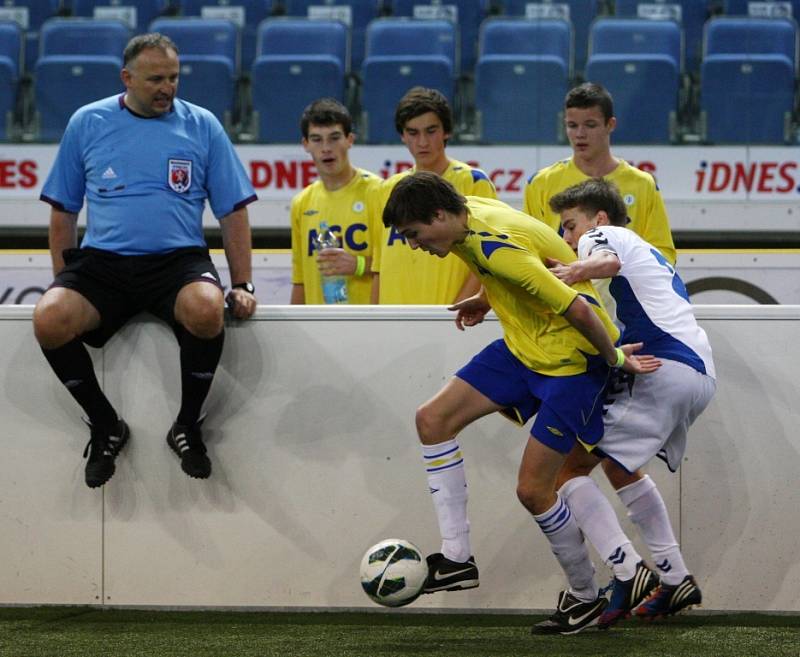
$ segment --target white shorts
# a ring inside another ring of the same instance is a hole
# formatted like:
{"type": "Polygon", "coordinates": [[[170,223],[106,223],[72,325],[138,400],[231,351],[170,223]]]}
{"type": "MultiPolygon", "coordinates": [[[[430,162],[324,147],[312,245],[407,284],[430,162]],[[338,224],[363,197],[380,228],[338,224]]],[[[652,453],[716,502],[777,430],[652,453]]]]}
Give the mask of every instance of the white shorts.
{"type": "Polygon", "coordinates": [[[714,379],[680,362],[662,359],[662,365],[655,373],[633,376],[620,371],[619,380],[611,383],[604,407],[604,436],[597,445],[598,450],[632,472],[644,465],[655,456],[662,458],[673,473],[679,467],[685,451],[688,428],[706,407],[714,395],[716,384],[714,379]]]}

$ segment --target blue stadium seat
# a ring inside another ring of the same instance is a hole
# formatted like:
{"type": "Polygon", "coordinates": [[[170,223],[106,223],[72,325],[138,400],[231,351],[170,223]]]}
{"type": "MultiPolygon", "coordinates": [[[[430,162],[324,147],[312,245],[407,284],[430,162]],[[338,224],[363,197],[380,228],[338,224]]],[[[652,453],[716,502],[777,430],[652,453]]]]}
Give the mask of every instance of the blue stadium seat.
{"type": "Polygon", "coordinates": [[[225,125],[230,126],[233,118],[236,90],[236,76],[239,53],[239,35],[237,27],[229,20],[192,18],[175,19],[163,18],[155,20],[150,26],[150,30],[164,34],[174,41],[180,51],[180,78],[178,94],[184,100],[206,107],[225,125]]]}
{"type": "Polygon", "coordinates": [[[754,17],[777,18],[793,18],[800,21],[800,0],[724,0],[723,5],[723,13],[726,15],[744,15],[754,17]]]}
{"type": "Polygon", "coordinates": [[[598,11],[598,0],[525,0],[504,0],[503,4],[506,14],[510,16],[524,16],[530,19],[546,19],[559,18],[569,20],[573,26],[574,36],[574,68],[578,71],[583,71],[587,57],[587,46],[590,26],[598,11]]]}
{"type": "Polygon", "coordinates": [[[705,28],[704,55],[701,72],[700,103],[704,126],[703,135],[711,143],[783,143],[788,136],[788,124],[794,104],[794,85],[798,59],[796,25],[795,21],[753,18],[720,17],[709,21],[705,28]]]}
{"type": "Polygon", "coordinates": [[[386,18],[372,21],[367,29],[366,46],[366,56],[362,68],[362,131],[368,143],[392,143],[398,139],[394,126],[394,113],[397,102],[411,87],[422,86],[439,89],[452,104],[454,97],[455,73],[455,28],[452,22],[437,20],[418,20],[402,18],[386,18]]]}
{"type": "Polygon", "coordinates": [[[752,143],[781,144],[787,139],[786,126],[792,110],[794,97],[794,65],[785,55],[722,55],[707,55],[703,61],[701,73],[700,104],[704,126],[703,135],[706,141],[713,143],[727,143],[748,144],[752,143]]]}
{"type": "Polygon", "coordinates": [[[617,17],[635,17],[660,20],[672,20],[682,25],[684,36],[685,67],[689,71],[696,71],[699,67],[703,29],[704,24],[709,15],[708,4],[703,0],[616,0],[615,9],[617,17]]]}
{"type": "Polygon", "coordinates": [[[682,41],[681,29],[678,24],[672,21],[657,21],[633,18],[599,18],[592,25],[589,44],[590,55],[609,54],[637,55],[650,54],[670,55],[679,70],[683,70],[682,41]]]}
{"type": "Polygon", "coordinates": [[[416,86],[435,88],[445,95],[452,107],[454,96],[454,82],[452,65],[446,58],[440,55],[385,56],[367,57],[362,70],[363,83],[362,100],[362,131],[368,143],[395,143],[398,137],[394,124],[394,114],[397,103],[408,90],[416,86]]]}
{"type": "Polygon", "coordinates": [[[21,72],[23,41],[22,29],[18,23],[4,20],[0,25],[0,140],[6,140],[10,135],[10,131],[13,121],[13,116],[18,94],[18,85],[21,72]]]}
{"type": "Polygon", "coordinates": [[[35,70],[34,93],[39,129],[38,138],[44,141],[59,141],[71,115],[83,105],[123,91],[124,87],[120,79],[121,58],[117,56],[97,55],[51,55],[39,57],[35,70]]]}
{"type": "Polygon", "coordinates": [[[571,55],[571,25],[563,19],[552,19],[537,21],[508,18],[496,18],[485,21],[481,28],[479,56],[475,71],[475,91],[479,133],[482,141],[489,143],[556,143],[559,138],[563,97],[567,93],[571,55]]]}
{"type": "Polygon", "coordinates": [[[457,25],[457,40],[460,56],[457,62],[460,72],[468,75],[473,71],[477,57],[477,47],[480,25],[488,14],[487,4],[485,0],[393,0],[392,7],[395,16],[423,19],[449,20],[457,25]]]}
{"type": "Polygon", "coordinates": [[[351,41],[351,68],[355,71],[360,70],[365,52],[365,44],[366,28],[370,21],[378,17],[380,0],[285,0],[287,15],[292,16],[328,20],[340,20],[349,26],[351,41]]]}
{"type": "Polygon", "coordinates": [[[174,41],[179,50],[181,58],[186,55],[199,56],[219,56],[228,60],[235,71],[238,67],[239,59],[239,34],[235,25],[231,21],[220,19],[179,18],[162,18],[154,21],[149,27],[150,31],[162,33],[174,41]]]}
{"type": "Polygon", "coordinates": [[[22,73],[23,53],[23,31],[18,23],[11,21],[0,21],[0,57],[7,58],[17,78],[22,73]]]}
{"type": "Polygon", "coordinates": [[[110,20],[94,20],[78,18],[54,18],[45,22],[40,31],[40,56],[59,55],[107,55],[121,58],[130,35],[128,30],[120,21],[110,20]]]}
{"type": "Polygon", "coordinates": [[[559,141],[562,104],[568,88],[568,78],[566,66],[561,59],[552,56],[510,55],[488,55],[479,57],[475,73],[476,107],[481,141],[488,143],[532,143],[553,144],[559,141]]]}
{"type": "Polygon", "coordinates": [[[615,115],[618,122],[613,136],[615,143],[668,144],[674,139],[680,80],[679,67],[671,55],[634,55],[592,54],[587,62],[586,73],[587,79],[603,85],[611,94],[614,100],[615,115]]]}
{"type": "Polygon", "coordinates": [[[796,68],[797,60],[797,35],[796,24],[792,21],[757,18],[720,17],[709,21],[706,27],[704,42],[704,56],[726,54],[777,54],[787,56],[796,68]]]}
{"type": "Polygon", "coordinates": [[[269,16],[273,10],[273,0],[180,0],[180,8],[183,16],[199,16],[210,19],[223,19],[231,21],[239,28],[241,35],[241,49],[240,65],[242,71],[249,71],[256,56],[256,46],[258,25],[269,16]]]}
{"type": "Polygon", "coordinates": [[[262,142],[295,143],[299,138],[299,119],[304,108],[312,101],[320,97],[329,96],[344,102],[344,78],[347,67],[347,29],[341,22],[303,19],[276,19],[267,19],[259,26],[256,58],[251,71],[252,104],[255,115],[258,140],[262,142]]]}
{"type": "Polygon", "coordinates": [[[336,21],[330,21],[289,18],[273,18],[265,21],[259,26],[257,38],[257,56],[272,55],[328,55],[336,58],[344,70],[349,70],[349,59],[347,30],[344,25],[336,21]]]}
{"type": "Polygon", "coordinates": [[[121,22],[131,31],[135,33],[145,32],[148,26],[153,20],[162,15],[169,5],[168,0],[71,0],[72,12],[74,16],[106,20],[117,20],[121,22]]]}
{"type": "Polygon", "coordinates": [[[10,20],[18,23],[24,32],[24,71],[32,71],[39,54],[39,30],[44,21],[57,15],[61,4],[61,0],[1,0],[0,5],[0,20],[10,20]]]}
{"type": "Polygon", "coordinates": [[[367,29],[366,44],[366,56],[427,55],[442,56],[449,60],[455,71],[457,59],[457,39],[455,29],[451,22],[440,20],[418,20],[403,18],[380,18],[370,23],[367,29]]]}
{"type": "Polygon", "coordinates": [[[512,18],[490,18],[482,25],[479,42],[480,56],[493,55],[551,55],[561,59],[569,71],[571,71],[572,59],[572,28],[568,21],[561,19],[553,19],[534,21],[512,18]]]}

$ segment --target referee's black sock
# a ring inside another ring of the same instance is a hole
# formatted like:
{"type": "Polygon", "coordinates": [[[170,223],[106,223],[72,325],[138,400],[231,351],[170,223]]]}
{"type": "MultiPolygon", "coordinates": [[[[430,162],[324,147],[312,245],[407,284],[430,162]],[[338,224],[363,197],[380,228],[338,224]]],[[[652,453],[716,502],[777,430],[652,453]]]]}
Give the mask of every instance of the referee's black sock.
{"type": "Polygon", "coordinates": [[[177,417],[177,423],[186,426],[191,426],[196,422],[200,415],[202,407],[213,381],[214,374],[220,359],[224,342],[224,330],[214,338],[208,339],[198,338],[185,329],[180,327],[179,334],[182,393],[182,401],[180,410],[177,417]]]}
{"type": "Polygon", "coordinates": [[[76,338],[60,347],[53,349],[42,348],[42,352],[57,376],[83,409],[91,422],[92,426],[107,429],[113,429],[118,421],[118,415],[101,389],[97,380],[91,358],[86,348],[80,340],[76,338]]]}

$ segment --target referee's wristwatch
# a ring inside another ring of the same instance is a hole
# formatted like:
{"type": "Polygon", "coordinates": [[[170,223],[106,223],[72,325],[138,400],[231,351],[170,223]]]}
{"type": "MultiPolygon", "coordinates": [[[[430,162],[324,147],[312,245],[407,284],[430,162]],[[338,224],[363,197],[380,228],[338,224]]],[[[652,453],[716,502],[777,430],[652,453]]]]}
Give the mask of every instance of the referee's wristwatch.
{"type": "Polygon", "coordinates": [[[255,294],[255,288],[252,282],[248,281],[238,283],[231,285],[232,289],[242,289],[251,294],[255,294]]]}

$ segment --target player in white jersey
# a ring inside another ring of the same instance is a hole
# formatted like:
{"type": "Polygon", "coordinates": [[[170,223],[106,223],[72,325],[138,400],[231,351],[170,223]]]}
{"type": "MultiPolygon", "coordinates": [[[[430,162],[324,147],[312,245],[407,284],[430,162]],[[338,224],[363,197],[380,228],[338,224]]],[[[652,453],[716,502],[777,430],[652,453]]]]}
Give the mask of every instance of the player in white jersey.
{"type": "Polygon", "coordinates": [[[644,342],[644,350],[662,360],[662,367],[648,377],[620,376],[606,398],[605,434],[593,452],[573,450],[559,478],[560,489],[585,535],[615,573],[611,601],[597,625],[606,628],[629,615],[634,608],[638,616],[653,618],[668,615],[702,601],[701,592],[684,562],[661,496],[652,480],[638,470],[656,455],[663,458],[672,472],[678,469],[685,450],[688,428],[710,402],[715,390],[715,368],[707,335],[697,323],[685,287],[675,269],[656,248],[625,227],[627,222],[626,207],[615,185],[597,177],[571,187],[549,200],[552,210],[560,214],[564,240],[579,254],[579,260],[568,264],[550,261],[551,272],[567,284],[594,279],[606,306],[622,333],[621,342],[644,342]],[[653,556],[662,583],[654,591],[656,576],[643,562],[623,532],[608,500],[598,506],[597,485],[588,475],[604,456],[603,467],[653,556]],[[605,285],[597,279],[610,279],[605,285]]]}

